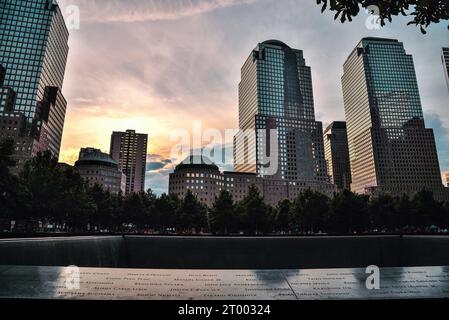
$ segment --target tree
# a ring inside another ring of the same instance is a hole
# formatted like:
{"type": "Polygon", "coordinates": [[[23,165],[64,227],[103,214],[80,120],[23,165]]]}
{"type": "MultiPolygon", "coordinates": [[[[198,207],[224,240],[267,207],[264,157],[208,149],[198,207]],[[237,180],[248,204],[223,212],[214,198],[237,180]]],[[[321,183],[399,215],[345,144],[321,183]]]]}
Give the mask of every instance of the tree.
{"type": "Polygon", "coordinates": [[[392,230],[398,225],[396,220],[398,215],[396,210],[397,208],[396,203],[396,199],[389,195],[379,195],[381,196],[371,199],[369,206],[370,216],[370,220],[371,224],[375,229],[380,230],[385,229],[392,230]]]}
{"type": "Polygon", "coordinates": [[[413,225],[412,204],[408,195],[404,194],[396,199],[395,208],[396,216],[394,220],[396,229],[403,230],[413,225]]]}
{"type": "Polygon", "coordinates": [[[152,191],[148,190],[147,192],[132,193],[125,197],[123,204],[123,208],[125,216],[123,216],[124,220],[123,223],[127,224],[131,224],[135,225],[138,229],[143,230],[148,230],[154,223],[153,217],[154,211],[154,203],[156,198],[152,191]]]}
{"type": "Polygon", "coordinates": [[[50,222],[64,227],[65,231],[84,230],[88,223],[95,209],[95,205],[89,195],[88,190],[88,184],[72,169],[62,170],[57,167],[57,160],[53,158],[50,152],[46,151],[26,162],[24,168],[20,174],[20,182],[25,189],[25,194],[23,200],[27,203],[25,215],[28,219],[31,219],[50,222]]]}
{"type": "Polygon", "coordinates": [[[423,230],[433,225],[441,225],[444,211],[442,204],[434,200],[434,197],[432,192],[426,190],[422,190],[415,195],[412,200],[413,207],[413,211],[415,226],[420,229],[423,230]]]}
{"type": "Polygon", "coordinates": [[[330,232],[345,234],[351,234],[355,232],[362,232],[368,230],[369,226],[368,207],[367,202],[368,204],[369,197],[355,194],[347,190],[345,190],[340,193],[335,194],[334,198],[330,202],[330,215],[328,228],[330,232]]]}
{"type": "Polygon", "coordinates": [[[413,19],[407,25],[412,25],[419,26],[422,33],[426,34],[426,28],[433,23],[438,23],[442,20],[449,20],[449,1],[445,0],[403,0],[399,1],[383,0],[317,0],[317,4],[322,6],[322,13],[327,9],[331,11],[335,12],[334,20],[339,19],[343,23],[347,21],[352,21],[352,18],[358,15],[361,7],[368,10],[378,10],[381,26],[385,26],[386,22],[391,22],[394,16],[402,15],[405,16],[413,16],[413,19]]]}
{"type": "Polygon", "coordinates": [[[282,200],[284,201],[279,202],[276,212],[275,219],[275,226],[277,231],[290,232],[294,227],[294,219],[292,213],[292,208],[291,210],[292,205],[290,201],[288,199],[282,200]]]}
{"type": "Polygon", "coordinates": [[[257,234],[266,232],[270,231],[270,211],[260,195],[259,191],[256,186],[253,185],[249,187],[247,196],[237,205],[238,209],[236,209],[240,212],[243,222],[243,226],[248,233],[253,233],[257,234]]]}
{"type": "Polygon", "coordinates": [[[180,206],[180,200],[176,196],[172,195],[162,194],[155,202],[155,213],[154,220],[155,228],[159,229],[161,232],[165,233],[168,228],[174,228],[176,225],[177,214],[179,210],[180,206]]]}
{"type": "Polygon", "coordinates": [[[292,208],[297,224],[303,232],[312,232],[324,229],[328,214],[329,210],[329,200],[327,196],[319,192],[316,192],[308,189],[300,193],[293,203],[292,208]]]}
{"type": "Polygon", "coordinates": [[[107,190],[103,190],[101,185],[96,184],[91,187],[89,192],[92,199],[95,204],[95,213],[92,217],[91,221],[92,225],[98,227],[99,230],[106,229],[110,231],[114,224],[113,217],[113,201],[111,193],[107,190]]]}
{"type": "Polygon", "coordinates": [[[57,178],[57,189],[63,191],[59,193],[59,201],[56,208],[59,212],[63,212],[66,214],[62,218],[62,222],[65,222],[68,231],[85,231],[90,224],[96,210],[95,204],[91,197],[88,184],[73,168],[65,169],[58,169],[56,166],[55,170],[55,174],[57,178]]]}
{"type": "Polygon", "coordinates": [[[205,206],[199,202],[195,195],[189,190],[188,190],[186,195],[182,201],[180,208],[178,212],[178,226],[180,230],[189,231],[194,230],[196,233],[207,228],[208,226],[207,210],[205,206]]]}
{"type": "Polygon", "coordinates": [[[227,191],[223,190],[215,200],[213,206],[210,210],[210,214],[209,214],[211,226],[211,231],[215,233],[228,235],[227,234],[238,231],[238,219],[234,205],[234,202],[231,194],[227,191]]]}
{"type": "Polygon", "coordinates": [[[15,215],[20,204],[19,196],[20,198],[20,187],[18,179],[10,173],[10,168],[14,166],[15,162],[12,158],[14,150],[14,141],[10,139],[7,139],[0,142],[0,219],[10,220],[15,215]]]}

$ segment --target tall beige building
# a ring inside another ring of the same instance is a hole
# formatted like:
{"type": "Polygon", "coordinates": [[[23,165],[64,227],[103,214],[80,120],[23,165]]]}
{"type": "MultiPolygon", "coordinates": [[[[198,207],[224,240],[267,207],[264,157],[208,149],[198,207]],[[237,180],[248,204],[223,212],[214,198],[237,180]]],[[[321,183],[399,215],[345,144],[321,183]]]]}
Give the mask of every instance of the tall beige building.
{"type": "Polygon", "coordinates": [[[448,87],[449,90],[449,48],[443,48],[442,51],[442,56],[441,56],[444,69],[445,76],[448,87]]]}
{"type": "Polygon", "coordinates": [[[351,188],[354,192],[372,194],[386,193],[398,195],[406,193],[411,195],[423,189],[433,191],[436,199],[446,199],[449,195],[442,185],[437,152],[433,130],[425,127],[424,118],[412,55],[407,54],[402,43],[397,40],[377,38],[363,38],[345,61],[342,82],[348,137],[352,182],[351,188]]]}
{"type": "Polygon", "coordinates": [[[148,135],[137,133],[133,130],[126,130],[126,132],[113,132],[111,137],[110,154],[113,159],[118,162],[121,170],[126,176],[126,193],[136,193],[145,191],[145,179],[146,165],[147,149],[148,135]]]}

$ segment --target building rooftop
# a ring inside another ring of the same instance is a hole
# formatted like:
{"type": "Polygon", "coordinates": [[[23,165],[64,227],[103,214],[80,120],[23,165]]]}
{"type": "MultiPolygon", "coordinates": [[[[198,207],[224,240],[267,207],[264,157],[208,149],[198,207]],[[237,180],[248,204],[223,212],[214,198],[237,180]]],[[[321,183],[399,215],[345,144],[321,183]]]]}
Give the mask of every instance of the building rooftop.
{"type": "Polygon", "coordinates": [[[386,38],[376,37],[366,37],[362,38],[362,41],[371,41],[388,42],[399,42],[399,40],[395,39],[386,38]]]}
{"type": "Polygon", "coordinates": [[[208,158],[201,155],[190,155],[179,164],[176,166],[175,171],[188,168],[206,168],[219,171],[219,168],[208,158]]]}
{"type": "Polygon", "coordinates": [[[325,133],[332,129],[346,129],[346,122],[342,121],[334,121],[328,125],[324,131],[324,133],[325,133]]]}
{"type": "Polygon", "coordinates": [[[288,45],[281,41],[277,40],[269,40],[262,42],[262,44],[273,45],[278,46],[284,48],[291,48],[288,45]]]}
{"type": "Polygon", "coordinates": [[[95,164],[111,166],[118,167],[118,163],[114,160],[113,160],[109,154],[101,152],[101,150],[93,148],[82,148],[80,152],[79,159],[75,164],[75,166],[83,165],[88,164],[95,164]]]}

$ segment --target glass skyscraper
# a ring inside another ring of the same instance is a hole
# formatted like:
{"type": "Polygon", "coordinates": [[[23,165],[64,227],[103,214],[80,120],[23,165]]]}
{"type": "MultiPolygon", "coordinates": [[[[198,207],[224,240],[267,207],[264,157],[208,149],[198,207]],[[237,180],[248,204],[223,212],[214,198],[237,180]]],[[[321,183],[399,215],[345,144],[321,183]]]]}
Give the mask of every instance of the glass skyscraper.
{"type": "Polygon", "coordinates": [[[445,75],[448,87],[449,90],[449,48],[443,48],[442,51],[442,61],[444,68],[445,75]]]}
{"type": "MultiPolygon", "coordinates": [[[[34,149],[38,151],[50,150],[54,156],[58,157],[60,148],[66,108],[66,101],[61,93],[68,52],[68,32],[60,9],[55,0],[0,0],[0,63],[5,69],[3,85],[12,89],[16,93],[14,111],[24,114],[31,127],[31,133],[38,144],[34,149]]],[[[0,112],[5,110],[0,105],[0,112]]]]}
{"type": "Polygon", "coordinates": [[[423,189],[433,190],[437,197],[443,197],[442,182],[433,130],[425,127],[419,91],[412,56],[407,54],[402,43],[397,40],[377,38],[363,38],[350,55],[344,65],[344,73],[342,81],[348,136],[351,168],[352,172],[352,190],[359,193],[385,193],[398,194],[407,193],[412,194],[423,189]]]}
{"type": "Polygon", "coordinates": [[[324,154],[322,124],[315,121],[314,102],[312,86],[311,68],[306,65],[302,50],[294,49],[282,42],[275,40],[270,40],[259,44],[251,53],[242,68],[241,73],[241,81],[239,85],[239,132],[234,138],[234,169],[239,172],[256,173],[258,177],[288,181],[294,183],[328,183],[328,179],[324,154]],[[269,152],[271,157],[278,159],[276,172],[268,173],[263,159],[269,152]],[[277,138],[270,137],[268,131],[272,129],[277,130],[277,138]],[[276,146],[277,154],[273,155],[272,145],[276,146]],[[255,132],[254,137],[250,137],[246,132],[255,132]]]}

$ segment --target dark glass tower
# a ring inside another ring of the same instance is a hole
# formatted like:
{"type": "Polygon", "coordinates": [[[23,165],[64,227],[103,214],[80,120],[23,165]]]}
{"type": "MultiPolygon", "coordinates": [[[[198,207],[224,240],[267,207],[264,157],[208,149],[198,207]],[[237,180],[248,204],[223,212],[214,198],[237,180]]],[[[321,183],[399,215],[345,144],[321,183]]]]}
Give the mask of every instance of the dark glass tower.
{"type": "Polygon", "coordinates": [[[407,193],[412,194],[423,189],[432,190],[438,198],[444,197],[438,159],[433,130],[425,127],[419,91],[412,56],[407,54],[402,43],[396,40],[376,38],[363,38],[344,63],[344,73],[342,80],[352,175],[352,190],[359,193],[385,193],[398,194],[407,193]]]}
{"type": "Polygon", "coordinates": [[[351,172],[350,167],[349,152],[346,123],[338,121],[330,124],[324,131],[324,139],[325,157],[327,165],[327,170],[332,182],[337,186],[339,190],[350,190],[351,186],[351,172]]]}
{"type": "Polygon", "coordinates": [[[301,50],[293,49],[278,40],[270,40],[259,44],[252,52],[243,66],[241,72],[241,81],[239,85],[239,131],[234,140],[234,167],[236,171],[256,173],[260,177],[291,181],[314,182],[328,182],[323,145],[322,124],[315,121],[314,104],[312,85],[311,69],[306,64],[301,50]],[[265,153],[274,153],[270,145],[275,145],[277,149],[277,171],[268,173],[264,161],[265,153]],[[277,129],[278,135],[273,143],[270,139],[267,131],[271,129],[277,129]],[[248,137],[245,132],[255,132],[255,137],[248,137]],[[247,140],[243,138],[246,134],[247,140]]]}
{"type": "Polygon", "coordinates": [[[50,150],[54,156],[58,157],[59,153],[66,108],[66,102],[61,92],[64,76],[68,52],[68,31],[65,25],[60,9],[55,0],[36,0],[32,1],[14,0],[0,0],[1,17],[0,22],[0,62],[6,69],[3,85],[11,88],[16,94],[14,111],[23,113],[32,127],[32,132],[38,143],[35,150],[50,150]]]}

